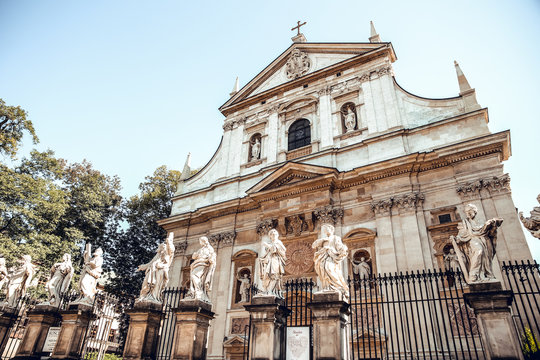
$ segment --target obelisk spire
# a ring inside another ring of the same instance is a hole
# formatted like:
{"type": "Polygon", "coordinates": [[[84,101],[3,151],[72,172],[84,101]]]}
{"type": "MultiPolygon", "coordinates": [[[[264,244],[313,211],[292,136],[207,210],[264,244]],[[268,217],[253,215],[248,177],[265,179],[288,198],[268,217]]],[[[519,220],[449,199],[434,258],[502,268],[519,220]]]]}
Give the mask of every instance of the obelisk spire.
{"type": "Polygon", "coordinates": [[[480,109],[481,107],[477,102],[475,93],[475,89],[471,87],[466,77],[460,67],[457,61],[454,60],[454,63],[458,80],[459,88],[460,91],[459,94],[463,99],[465,111],[470,111],[480,109]]]}
{"type": "Polygon", "coordinates": [[[372,43],[382,42],[380,37],[378,33],[376,31],[373,22],[374,21],[370,21],[370,31],[371,29],[369,40],[372,43]]]}
{"type": "Polygon", "coordinates": [[[239,90],[239,78],[237,75],[234,86],[230,94],[231,97],[236,94],[239,90]]]}
{"type": "Polygon", "coordinates": [[[191,175],[191,166],[190,168],[191,153],[188,153],[184,167],[181,174],[180,180],[182,180],[182,181],[190,177],[191,175]]]}
{"type": "Polygon", "coordinates": [[[454,63],[458,80],[460,92],[460,95],[469,91],[472,89],[467,79],[456,60],[454,60],[454,63]]]}

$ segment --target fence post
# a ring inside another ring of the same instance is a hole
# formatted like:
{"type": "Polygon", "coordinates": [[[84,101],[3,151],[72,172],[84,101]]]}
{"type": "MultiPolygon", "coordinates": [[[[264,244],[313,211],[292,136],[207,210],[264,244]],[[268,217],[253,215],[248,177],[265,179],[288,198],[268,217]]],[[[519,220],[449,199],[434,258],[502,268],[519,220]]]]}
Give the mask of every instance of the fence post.
{"type": "Polygon", "coordinates": [[[510,306],[513,300],[513,292],[510,290],[502,290],[501,282],[486,282],[484,283],[470,284],[470,292],[464,295],[465,300],[469,306],[473,308],[478,321],[479,330],[480,330],[486,354],[488,360],[495,359],[523,359],[523,354],[520,347],[520,342],[513,323],[510,310],[510,306]]]}
{"type": "Polygon", "coordinates": [[[135,304],[134,309],[125,311],[129,316],[129,327],[127,335],[123,354],[123,358],[129,360],[136,360],[152,358],[157,354],[157,343],[161,318],[161,304],[146,302],[140,302],[135,304]]]}
{"type": "Polygon", "coordinates": [[[58,311],[58,307],[47,305],[37,305],[36,307],[28,312],[28,323],[21,343],[17,350],[17,353],[14,359],[40,359],[42,355],[42,350],[50,327],[54,326],[60,321],[61,317],[58,311]]]}
{"type": "Polygon", "coordinates": [[[16,308],[5,306],[1,313],[0,320],[0,357],[4,352],[9,339],[10,330],[18,316],[19,308],[16,308]]]}
{"type": "Polygon", "coordinates": [[[253,296],[250,305],[243,305],[247,311],[249,311],[251,319],[250,339],[248,359],[285,359],[285,331],[286,319],[288,312],[284,305],[284,299],[271,295],[269,296],[253,296]]]}
{"type": "Polygon", "coordinates": [[[331,359],[342,360],[346,358],[348,344],[345,329],[349,312],[349,304],[343,301],[341,293],[335,292],[318,292],[313,294],[312,302],[308,304],[313,316],[313,354],[315,360],[324,359],[331,359]]]}
{"type": "Polygon", "coordinates": [[[76,305],[70,305],[69,309],[60,312],[62,319],[61,329],[59,335],[58,340],[52,355],[50,359],[79,359],[81,355],[83,342],[89,324],[92,317],[92,306],[80,304],[76,305]]]}
{"type": "Polygon", "coordinates": [[[173,344],[173,348],[172,359],[180,359],[184,360],[189,359],[198,360],[202,360],[206,358],[206,350],[208,329],[210,320],[214,319],[214,314],[211,310],[212,304],[196,299],[183,299],[175,310],[176,316],[176,325],[175,336],[173,344]]]}

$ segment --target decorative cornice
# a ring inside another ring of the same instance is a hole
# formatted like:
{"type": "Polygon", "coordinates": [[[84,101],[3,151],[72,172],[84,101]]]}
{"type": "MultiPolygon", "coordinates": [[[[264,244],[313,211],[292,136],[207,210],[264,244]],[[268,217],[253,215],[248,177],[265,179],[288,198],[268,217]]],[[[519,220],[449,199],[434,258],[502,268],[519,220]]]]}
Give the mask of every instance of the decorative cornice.
{"type": "Polygon", "coordinates": [[[343,208],[339,207],[334,207],[330,205],[324,207],[318,208],[313,211],[314,216],[315,216],[318,223],[322,224],[326,223],[334,225],[338,222],[338,220],[342,219],[344,213],[343,208]]]}
{"type": "Polygon", "coordinates": [[[374,80],[382,76],[387,75],[393,75],[393,70],[391,66],[387,65],[377,69],[366,72],[357,78],[362,83],[367,81],[374,80]]]}

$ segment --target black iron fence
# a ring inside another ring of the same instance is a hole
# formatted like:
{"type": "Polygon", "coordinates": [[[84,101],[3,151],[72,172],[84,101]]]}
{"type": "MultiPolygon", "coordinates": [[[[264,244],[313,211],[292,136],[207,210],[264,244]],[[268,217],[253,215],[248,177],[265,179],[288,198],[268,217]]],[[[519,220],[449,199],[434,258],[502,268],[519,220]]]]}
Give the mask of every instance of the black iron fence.
{"type": "Polygon", "coordinates": [[[287,318],[287,326],[290,327],[312,326],[312,315],[311,311],[307,305],[312,301],[313,291],[315,284],[311,279],[294,279],[286,282],[284,287],[285,291],[284,295],[285,301],[285,306],[290,310],[290,314],[287,318]]]}
{"type": "Polygon", "coordinates": [[[185,287],[175,287],[173,288],[168,288],[164,290],[163,295],[162,315],[159,335],[157,353],[156,358],[164,360],[170,359],[171,355],[175,332],[176,324],[176,316],[174,309],[178,307],[179,303],[186,295],[188,291],[185,287]]]}

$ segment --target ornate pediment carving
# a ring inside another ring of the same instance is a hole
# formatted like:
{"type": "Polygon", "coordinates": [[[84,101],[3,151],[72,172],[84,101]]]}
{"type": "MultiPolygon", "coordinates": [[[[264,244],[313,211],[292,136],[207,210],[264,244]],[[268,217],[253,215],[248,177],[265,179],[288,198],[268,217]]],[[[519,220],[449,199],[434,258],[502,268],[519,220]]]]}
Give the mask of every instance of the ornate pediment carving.
{"type": "Polygon", "coordinates": [[[310,71],[311,65],[311,61],[307,53],[299,50],[300,49],[294,49],[289,58],[285,66],[286,75],[288,79],[295,79],[305,74],[310,71]]]}

